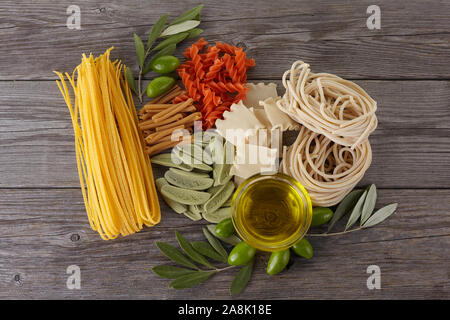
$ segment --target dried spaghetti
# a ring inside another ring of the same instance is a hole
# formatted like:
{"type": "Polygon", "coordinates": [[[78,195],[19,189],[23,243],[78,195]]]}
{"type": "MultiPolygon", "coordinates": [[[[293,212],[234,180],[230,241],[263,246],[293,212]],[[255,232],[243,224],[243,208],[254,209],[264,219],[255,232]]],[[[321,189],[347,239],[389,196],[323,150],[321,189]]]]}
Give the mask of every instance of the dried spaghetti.
{"type": "Polygon", "coordinates": [[[61,81],[57,83],[70,111],[75,135],[75,145],[80,182],[87,213],[91,227],[95,230],[106,240],[115,238],[120,234],[124,236],[134,233],[142,229],[143,225],[152,226],[160,222],[160,209],[155,188],[150,161],[143,148],[143,138],[137,127],[137,118],[130,90],[122,74],[124,67],[119,61],[111,62],[110,57],[111,48],[104,54],[94,59],[92,54],[88,57],[83,55],[81,64],[76,68],[72,76],[65,74],[73,89],[75,97],[74,106],[72,104],[63,74],[57,72],[61,81]]]}

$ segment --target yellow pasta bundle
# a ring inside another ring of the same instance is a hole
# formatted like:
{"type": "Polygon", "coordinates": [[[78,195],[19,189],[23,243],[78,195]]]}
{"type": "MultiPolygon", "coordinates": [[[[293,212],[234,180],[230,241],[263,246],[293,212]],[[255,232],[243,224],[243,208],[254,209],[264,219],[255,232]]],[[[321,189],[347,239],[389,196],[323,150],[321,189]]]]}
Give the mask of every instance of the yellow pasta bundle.
{"type": "Polygon", "coordinates": [[[124,66],[117,60],[112,62],[110,58],[111,47],[103,55],[96,57],[83,55],[81,64],[75,69],[73,75],[65,74],[73,89],[75,98],[73,107],[63,74],[56,72],[61,79],[57,83],[70,111],[75,135],[75,144],[80,182],[88,217],[92,229],[98,231],[102,238],[106,240],[115,238],[120,234],[124,236],[134,233],[142,229],[143,225],[152,226],[159,223],[161,216],[149,157],[145,154],[143,138],[137,126],[138,121],[130,90],[123,76],[124,66]]]}

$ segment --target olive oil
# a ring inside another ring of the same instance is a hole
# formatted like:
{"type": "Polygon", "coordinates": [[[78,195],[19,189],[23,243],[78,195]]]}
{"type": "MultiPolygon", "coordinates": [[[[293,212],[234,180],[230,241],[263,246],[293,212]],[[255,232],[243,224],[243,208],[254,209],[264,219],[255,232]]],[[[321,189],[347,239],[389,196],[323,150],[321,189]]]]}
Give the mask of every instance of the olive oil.
{"type": "Polygon", "coordinates": [[[280,250],[294,244],[295,241],[300,239],[309,227],[311,220],[311,204],[306,192],[300,184],[301,191],[298,187],[299,183],[294,180],[294,184],[285,180],[293,178],[282,175],[268,176],[260,175],[258,179],[252,181],[244,186],[242,190],[238,190],[235,197],[233,221],[239,234],[251,245],[259,249],[270,251],[280,250]],[[302,195],[304,190],[306,197],[302,195]]]}

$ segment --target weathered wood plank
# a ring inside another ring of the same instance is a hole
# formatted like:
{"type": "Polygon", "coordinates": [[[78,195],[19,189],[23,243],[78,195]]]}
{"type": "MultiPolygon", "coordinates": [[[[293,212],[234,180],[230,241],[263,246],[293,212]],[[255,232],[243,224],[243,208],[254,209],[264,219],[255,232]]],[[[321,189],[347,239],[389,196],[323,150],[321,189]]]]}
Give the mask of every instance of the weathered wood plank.
{"type": "MultiPolygon", "coordinates": [[[[375,182],[379,187],[402,188],[450,188],[450,162],[448,161],[450,152],[450,81],[358,81],[378,102],[379,127],[371,137],[374,156],[373,163],[362,183],[375,182]]],[[[0,154],[0,187],[79,187],[73,143],[73,133],[69,113],[54,81],[29,82],[24,80],[15,82],[0,82],[0,144],[2,152],[0,154]]]]}
{"type": "MultiPolygon", "coordinates": [[[[79,189],[59,190],[0,190],[0,242],[0,298],[147,298],[151,299],[198,298],[228,298],[228,287],[234,272],[218,275],[200,287],[183,291],[174,291],[167,288],[168,282],[157,278],[150,270],[154,265],[170,263],[157,250],[154,241],[168,241],[174,244],[174,231],[179,230],[192,240],[202,239],[200,223],[191,221],[170,211],[162,201],[164,215],[161,224],[152,228],[147,228],[135,235],[110,241],[103,241],[94,231],[90,230],[79,189]],[[82,289],[73,291],[66,289],[66,268],[73,263],[81,267],[82,289]],[[13,280],[17,274],[21,281],[13,280]]],[[[267,276],[264,272],[266,256],[259,258],[251,284],[239,298],[265,299],[328,298],[358,299],[365,298],[389,299],[396,298],[434,298],[445,299],[450,297],[450,282],[448,277],[450,234],[450,190],[422,190],[379,190],[378,208],[390,202],[399,202],[398,212],[381,224],[371,229],[330,238],[309,238],[315,250],[315,257],[309,261],[297,259],[289,271],[274,277],[267,276]],[[382,290],[368,290],[366,286],[366,268],[373,264],[380,266],[382,290]]]]}
{"type": "MultiPolygon", "coordinates": [[[[370,30],[366,27],[367,7],[373,3],[369,1],[349,2],[312,1],[267,1],[233,0],[224,5],[219,1],[208,1],[204,9],[202,27],[205,31],[204,36],[209,40],[244,44],[250,56],[256,59],[257,67],[249,73],[250,78],[267,79],[278,79],[294,60],[301,59],[310,63],[315,71],[328,71],[348,78],[445,79],[450,78],[449,49],[450,3],[444,0],[427,2],[416,0],[406,3],[384,0],[377,2],[382,14],[382,25],[380,30],[370,30]]],[[[180,3],[168,1],[153,1],[147,4],[138,0],[107,3],[83,0],[77,2],[81,9],[81,30],[69,30],[66,26],[66,8],[74,3],[67,1],[42,1],[2,1],[0,8],[0,42],[4,44],[0,48],[0,80],[55,79],[52,70],[71,71],[79,63],[82,52],[102,53],[107,48],[114,45],[117,49],[114,55],[121,58],[128,65],[136,66],[132,33],[136,32],[144,37],[160,15],[168,12],[173,16],[195,5],[199,1],[184,1],[180,3]]],[[[184,44],[178,52],[182,50],[188,44],[184,44]]]]}
{"type": "MultiPolygon", "coordinates": [[[[129,237],[106,242],[90,229],[85,213],[76,171],[72,129],[67,109],[53,81],[0,81],[0,299],[21,298],[138,298],[163,299],[228,298],[228,286],[234,273],[221,274],[197,288],[181,291],[167,290],[168,281],[159,279],[150,272],[152,266],[169,262],[155,249],[154,240],[174,242],[174,230],[181,230],[190,239],[202,239],[200,224],[174,214],[162,201],[163,220],[161,224],[129,237]],[[66,267],[73,264],[80,265],[82,273],[82,289],[73,291],[66,289],[66,267]]],[[[265,299],[327,298],[428,299],[450,299],[449,263],[450,227],[450,161],[450,81],[357,81],[378,101],[380,126],[371,137],[375,160],[361,184],[376,183],[379,188],[379,207],[392,202],[400,202],[398,213],[376,228],[331,238],[310,238],[316,255],[310,262],[298,259],[289,272],[271,278],[265,274],[265,257],[260,258],[251,284],[240,298],[265,299]],[[381,267],[382,290],[368,290],[366,268],[373,263],[381,267]]],[[[350,79],[450,79],[449,50],[450,2],[443,0],[428,2],[413,0],[406,3],[384,0],[378,1],[382,15],[382,29],[375,31],[368,30],[366,9],[372,2],[291,1],[283,0],[274,2],[233,0],[227,2],[207,1],[202,17],[202,26],[209,41],[217,40],[243,45],[257,62],[257,67],[249,72],[249,79],[278,79],[294,60],[301,59],[311,63],[314,72],[331,72],[350,79]]],[[[67,1],[4,1],[0,3],[0,80],[35,80],[56,79],[51,70],[71,71],[80,60],[81,52],[101,53],[113,44],[116,48],[114,55],[129,65],[136,66],[132,33],[145,34],[160,15],[169,11],[172,16],[195,5],[198,1],[154,1],[147,3],[137,0],[107,2],[81,0],[77,2],[82,12],[82,31],[66,29],[66,8],[74,3],[67,1]]],[[[184,43],[177,51],[178,56],[188,44],[184,43]]],[[[163,168],[155,167],[156,175],[161,174],[163,168]]]]}

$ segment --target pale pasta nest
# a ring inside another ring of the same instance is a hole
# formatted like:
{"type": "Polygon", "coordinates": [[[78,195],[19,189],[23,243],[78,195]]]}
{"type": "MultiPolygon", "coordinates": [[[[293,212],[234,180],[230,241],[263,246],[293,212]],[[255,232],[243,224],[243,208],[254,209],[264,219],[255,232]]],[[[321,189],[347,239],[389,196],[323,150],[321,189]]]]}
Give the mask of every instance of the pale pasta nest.
{"type": "Polygon", "coordinates": [[[281,171],[297,179],[308,191],[314,206],[332,206],[338,204],[357,184],[361,180],[371,163],[372,159],[372,152],[368,137],[377,127],[376,108],[376,103],[364,90],[354,83],[328,73],[321,73],[315,74],[310,71],[309,65],[301,61],[296,61],[291,68],[284,73],[282,81],[286,91],[282,99],[277,101],[277,106],[303,126],[294,144],[284,150],[281,171]]]}
{"type": "Polygon", "coordinates": [[[289,148],[285,149],[281,165],[281,169],[283,173],[290,175],[299,181],[308,191],[314,205],[327,207],[332,206],[340,202],[355,186],[361,179],[371,164],[372,156],[371,146],[367,139],[353,149],[347,146],[340,145],[323,136],[313,132],[303,126],[296,140],[289,148]]]}
{"type": "Polygon", "coordinates": [[[377,119],[375,115],[376,103],[363,89],[351,81],[345,80],[335,75],[324,73],[315,74],[310,71],[309,64],[297,60],[288,71],[283,74],[282,81],[286,91],[282,99],[277,102],[278,107],[304,126],[317,133],[322,134],[331,140],[342,145],[354,148],[368,138],[369,134],[374,131],[377,125],[377,119]]]}

